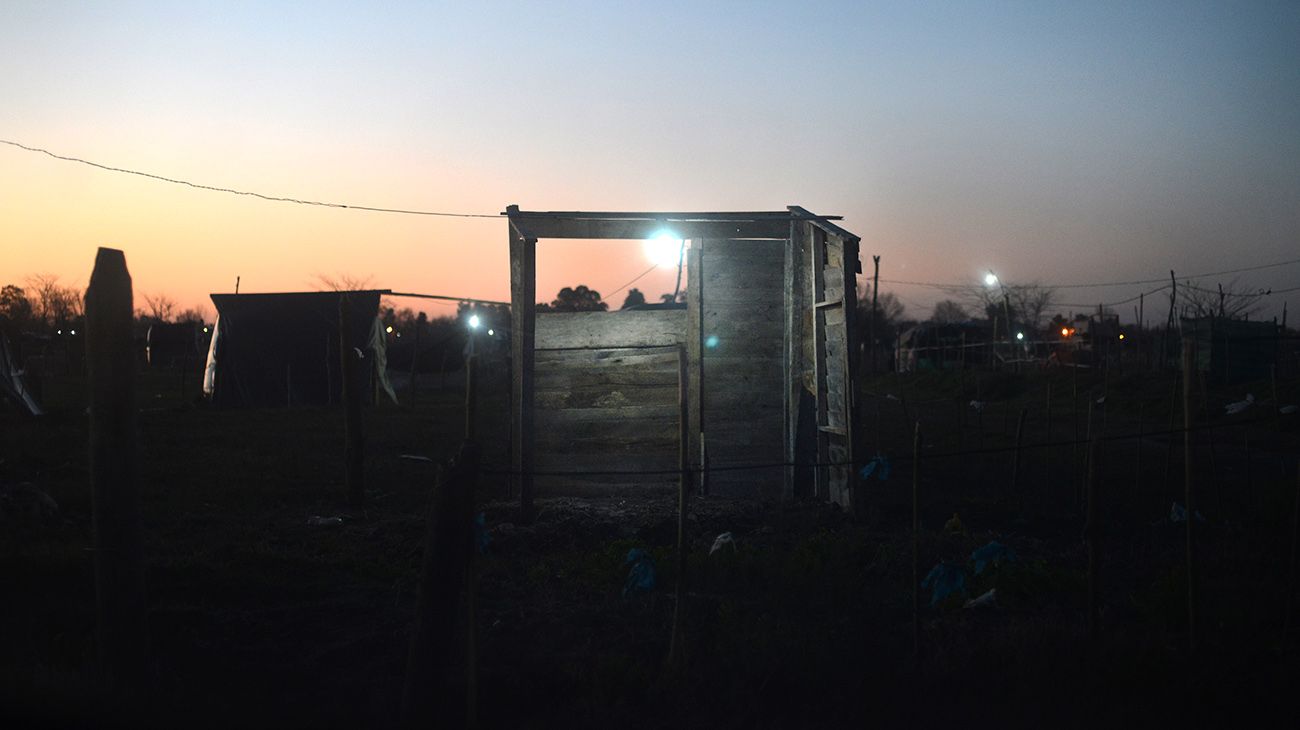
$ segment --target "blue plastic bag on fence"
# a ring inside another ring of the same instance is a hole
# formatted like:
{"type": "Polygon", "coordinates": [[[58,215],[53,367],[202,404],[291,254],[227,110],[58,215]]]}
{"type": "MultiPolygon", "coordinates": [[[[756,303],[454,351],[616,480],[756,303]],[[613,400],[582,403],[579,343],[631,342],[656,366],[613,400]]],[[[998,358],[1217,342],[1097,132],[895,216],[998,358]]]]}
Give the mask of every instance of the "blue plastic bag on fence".
{"type": "Polygon", "coordinates": [[[491,536],[486,527],[485,513],[479,512],[475,517],[474,523],[475,543],[477,549],[480,554],[486,554],[491,541],[491,536]]]}
{"type": "Polygon", "coordinates": [[[631,566],[622,591],[622,595],[625,599],[630,595],[641,592],[648,592],[654,589],[656,580],[654,563],[651,557],[644,549],[634,548],[629,551],[625,560],[625,566],[631,566]]]}
{"type": "Polygon", "coordinates": [[[877,476],[879,480],[884,481],[889,479],[891,470],[891,466],[886,456],[878,454],[863,466],[859,473],[860,478],[865,481],[870,479],[873,475],[877,476]]]}
{"type": "Polygon", "coordinates": [[[1010,562],[1016,559],[1014,550],[996,541],[991,542],[971,553],[970,559],[974,565],[974,574],[979,575],[991,564],[1010,562]]]}
{"type": "MultiPolygon", "coordinates": [[[[1170,521],[1176,523],[1185,522],[1187,518],[1186,509],[1184,506],[1176,502],[1171,504],[1170,521]]],[[[1205,522],[1205,519],[1198,509],[1195,514],[1195,518],[1197,522],[1205,522]]]]}
{"type": "Polygon", "coordinates": [[[935,607],[950,595],[955,594],[961,596],[966,595],[965,584],[965,571],[959,566],[952,565],[941,561],[929,572],[921,584],[921,588],[928,588],[932,590],[931,607],[935,607]]]}

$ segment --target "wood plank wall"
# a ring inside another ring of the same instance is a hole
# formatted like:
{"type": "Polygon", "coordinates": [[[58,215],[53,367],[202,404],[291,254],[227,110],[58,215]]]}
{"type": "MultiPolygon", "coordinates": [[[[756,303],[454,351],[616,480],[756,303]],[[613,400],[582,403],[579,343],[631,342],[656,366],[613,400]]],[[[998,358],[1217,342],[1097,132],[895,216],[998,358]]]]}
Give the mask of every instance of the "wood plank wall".
{"type": "Polygon", "coordinates": [[[564,313],[539,313],[536,318],[535,384],[536,464],[537,471],[662,470],[660,475],[537,476],[536,483],[539,494],[611,493],[626,490],[642,495],[647,490],[675,490],[678,452],[677,347],[683,343],[687,327],[685,310],[647,310],[639,311],[564,313]]]}
{"type": "MultiPolygon", "coordinates": [[[[785,305],[784,278],[786,241],[780,240],[734,240],[706,239],[700,256],[702,299],[703,374],[702,421],[710,467],[784,462],[786,454],[784,439],[785,305]]],[[[786,471],[777,468],[712,472],[708,477],[708,493],[716,495],[780,500],[786,471]]]]}

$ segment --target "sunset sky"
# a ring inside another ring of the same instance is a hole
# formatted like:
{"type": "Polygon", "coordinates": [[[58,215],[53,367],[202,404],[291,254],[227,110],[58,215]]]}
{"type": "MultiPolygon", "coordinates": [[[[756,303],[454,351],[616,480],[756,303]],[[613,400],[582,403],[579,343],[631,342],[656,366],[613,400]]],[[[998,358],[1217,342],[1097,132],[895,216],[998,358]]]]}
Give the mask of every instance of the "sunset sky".
{"type": "MultiPolygon", "coordinates": [[[[766,2],[414,3],[69,3],[4,0],[0,11],[0,138],[102,163],[204,184],[313,200],[435,211],[496,214],[510,204],[537,210],[782,210],[790,204],[844,217],[842,226],[862,236],[864,260],[879,253],[885,280],[974,283],[990,268],[1009,280],[1061,284],[1148,279],[1248,267],[1300,258],[1300,2],[770,3],[766,2]]],[[[98,245],[123,248],[140,294],[167,294],[184,306],[207,305],[209,291],[276,291],[314,289],[317,275],[363,277],[379,288],[495,299],[510,298],[505,221],[425,217],[310,207],[206,191],[100,170],[0,144],[0,285],[45,272],[84,286],[98,245]]],[[[538,299],[580,282],[607,294],[650,266],[635,243],[543,241],[539,246],[538,299]]],[[[1299,264],[1203,280],[1253,288],[1300,288],[1299,264]]],[[[1061,289],[1061,303],[1113,302],[1153,286],[1061,289]]],[[[885,284],[921,319],[944,292],[910,284],[885,284]]],[[[636,284],[652,298],[673,287],[673,272],[664,268],[636,284]]],[[[1300,291],[1267,297],[1267,316],[1300,304],[1300,291]]]]}

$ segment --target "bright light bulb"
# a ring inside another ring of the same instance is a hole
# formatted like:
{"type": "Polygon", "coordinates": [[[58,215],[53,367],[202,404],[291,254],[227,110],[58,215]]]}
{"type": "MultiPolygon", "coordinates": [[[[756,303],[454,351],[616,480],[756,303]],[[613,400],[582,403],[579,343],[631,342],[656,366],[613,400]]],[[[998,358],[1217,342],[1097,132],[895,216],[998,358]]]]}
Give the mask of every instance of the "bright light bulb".
{"type": "Polygon", "coordinates": [[[990,287],[994,286],[998,283],[998,279],[996,275],[991,272],[985,275],[984,280],[985,284],[990,287]]]}
{"type": "Polygon", "coordinates": [[[648,260],[658,267],[676,267],[680,259],[683,244],[683,240],[675,237],[670,233],[665,231],[644,242],[643,249],[648,260]]]}
{"type": "Polygon", "coordinates": [[[390,334],[393,333],[393,328],[391,325],[387,325],[385,331],[390,334]]]}
{"type": "Polygon", "coordinates": [[[487,333],[489,337],[490,336],[494,336],[494,329],[489,329],[487,333]]]}
{"type": "Polygon", "coordinates": [[[477,314],[472,314],[468,321],[470,328],[476,329],[480,326],[481,320],[477,314]]]}
{"type": "Polygon", "coordinates": [[[1063,327],[1061,330],[1061,335],[1064,336],[1068,336],[1069,334],[1069,329],[1063,327]]]}
{"type": "Polygon", "coordinates": [[[1016,335],[1016,339],[1019,340],[1024,340],[1024,333],[1019,331],[1016,335]]]}

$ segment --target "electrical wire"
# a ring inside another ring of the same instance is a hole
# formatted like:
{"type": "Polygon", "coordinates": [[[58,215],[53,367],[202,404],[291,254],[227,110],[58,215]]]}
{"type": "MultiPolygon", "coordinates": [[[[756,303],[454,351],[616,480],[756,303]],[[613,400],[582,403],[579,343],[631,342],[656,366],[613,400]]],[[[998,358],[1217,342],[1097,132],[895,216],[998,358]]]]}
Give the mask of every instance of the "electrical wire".
{"type": "Polygon", "coordinates": [[[197,183],[146,172],[111,166],[75,157],[60,155],[45,149],[29,146],[9,140],[0,139],[0,143],[28,151],[46,155],[55,159],[82,164],[107,171],[129,174],[197,189],[258,198],[266,201],[291,203],[312,206],[373,212],[426,216],[464,218],[482,218],[501,219],[500,214],[464,213],[381,207],[308,200],[290,197],[273,195],[197,183]]]}
{"type": "MultiPolygon", "coordinates": [[[[1300,258],[1255,266],[1183,276],[1173,277],[1177,281],[1190,281],[1198,279],[1300,264],[1300,258]]],[[[1169,278],[1124,281],[1062,284],[1042,284],[1044,288],[1066,289],[1071,288],[1096,288],[1116,286],[1131,286],[1170,282],[1169,278]]],[[[900,285],[919,286],[951,291],[967,291],[972,288],[972,284],[916,281],[912,280],[898,280],[881,278],[879,282],[900,285]]]]}
{"type": "Polygon", "coordinates": [[[626,283],[614,290],[602,296],[602,299],[613,296],[619,293],[656,269],[659,266],[657,264],[652,266],[626,283]]]}

